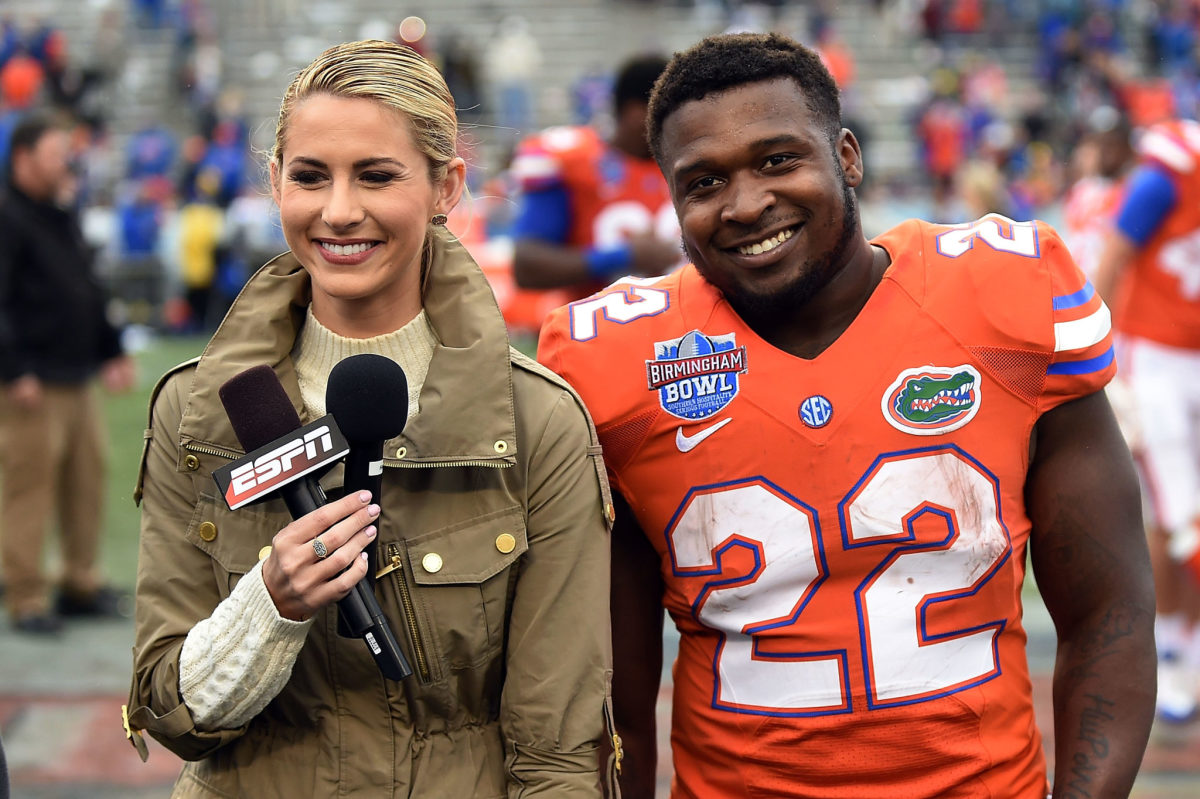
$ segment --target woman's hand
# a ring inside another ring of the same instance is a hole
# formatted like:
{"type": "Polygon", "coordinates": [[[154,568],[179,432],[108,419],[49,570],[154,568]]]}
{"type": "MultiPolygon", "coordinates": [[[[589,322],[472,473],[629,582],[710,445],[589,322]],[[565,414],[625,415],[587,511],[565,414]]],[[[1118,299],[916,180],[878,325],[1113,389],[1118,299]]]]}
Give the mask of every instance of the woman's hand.
{"type": "Polygon", "coordinates": [[[370,503],[370,491],[360,491],[323,506],[288,525],[274,536],[271,552],[262,566],[263,581],[281,616],[296,621],[307,620],[323,607],[345,596],[366,574],[368,566],[364,548],[377,535],[377,528],[372,522],[380,513],[379,505],[370,503]],[[319,549],[326,553],[324,557],[318,556],[319,549]]]}

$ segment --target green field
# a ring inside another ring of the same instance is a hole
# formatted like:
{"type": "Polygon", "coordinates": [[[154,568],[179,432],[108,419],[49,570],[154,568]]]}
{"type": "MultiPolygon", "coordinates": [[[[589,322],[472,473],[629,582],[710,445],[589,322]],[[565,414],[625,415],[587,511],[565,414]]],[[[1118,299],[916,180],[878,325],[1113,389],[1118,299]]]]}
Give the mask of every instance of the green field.
{"type": "Polygon", "coordinates": [[[105,512],[101,559],[103,570],[112,583],[131,590],[135,583],[138,543],[139,512],[132,498],[143,442],[143,432],[147,425],[149,396],[160,376],[173,365],[199,354],[207,341],[206,337],[161,337],[153,340],[146,348],[135,355],[138,365],[138,383],[136,389],[126,394],[104,396],[104,408],[108,424],[109,452],[108,490],[105,512]]]}

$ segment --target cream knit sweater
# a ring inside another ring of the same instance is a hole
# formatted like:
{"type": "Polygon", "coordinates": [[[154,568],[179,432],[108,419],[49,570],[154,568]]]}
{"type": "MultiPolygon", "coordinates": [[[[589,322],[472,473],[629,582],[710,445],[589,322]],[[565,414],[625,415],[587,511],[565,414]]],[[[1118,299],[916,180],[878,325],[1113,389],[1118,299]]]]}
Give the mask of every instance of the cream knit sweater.
{"type": "MultiPolygon", "coordinates": [[[[287,682],[312,621],[295,622],[280,616],[264,583],[260,561],[237,584],[231,594],[217,606],[210,617],[197,623],[187,634],[180,655],[180,691],[197,727],[205,730],[232,729],[247,723],[273,699],[287,682]]],[[[311,419],[325,414],[325,387],[333,365],[354,354],[371,353],[387,356],[397,362],[406,372],[409,396],[408,419],[418,413],[418,399],[437,340],[424,311],[398,331],[370,339],[347,339],[327,329],[314,318],[310,307],[292,353],[304,405],[311,419]]]]}

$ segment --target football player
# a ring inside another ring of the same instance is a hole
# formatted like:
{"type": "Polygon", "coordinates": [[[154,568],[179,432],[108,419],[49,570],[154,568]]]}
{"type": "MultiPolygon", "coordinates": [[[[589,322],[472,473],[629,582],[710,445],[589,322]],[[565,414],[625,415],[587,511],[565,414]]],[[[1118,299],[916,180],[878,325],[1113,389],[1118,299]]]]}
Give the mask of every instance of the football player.
{"type": "Polygon", "coordinates": [[[520,144],[512,168],[521,192],[520,207],[513,228],[513,272],[517,286],[526,289],[568,288],[571,300],[586,296],[622,275],[659,275],[682,262],[678,225],[663,178],[647,147],[645,128],[646,107],[651,88],[667,62],[660,55],[644,55],[626,61],[617,74],[613,90],[613,132],[607,142],[593,126],[568,126],[551,128],[520,144]]]}
{"type": "Polygon", "coordinates": [[[635,799],[654,796],[654,706],[660,678],[663,605],[682,634],[673,672],[673,797],[998,797],[1045,799],[1051,787],[1035,717],[1021,610],[1027,553],[1059,637],[1054,680],[1055,796],[1124,796],[1133,784],[1153,719],[1155,676],[1152,581],[1132,460],[1102,390],[1114,371],[1108,311],[1050,226],[991,216],[953,227],[910,220],[869,241],[861,230],[855,190],[863,179],[863,158],[854,133],[841,127],[837,87],[813,51],[779,35],[731,34],[711,37],[673,58],[653,92],[648,123],[650,144],[669,186],[691,265],[658,279],[621,279],[603,292],[555,311],[542,330],[538,356],[577,387],[595,418],[613,484],[623,498],[613,539],[614,701],[625,754],[622,788],[635,799]]]}
{"type": "Polygon", "coordinates": [[[1095,283],[1103,297],[1112,301],[1123,373],[1128,384],[1139,438],[1138,462],[1151,509],[1150,542],[1155,567],[1158,616],[1156,627],[1159,661],[1158,715],[1169,721],[1186,721],[1197,715],[1197,667],[1200,663],[1200,634],[1196,625],[1197,589],[1200,584],[1200,256],[1200,122],[1180,119],[1149,126],[1137,137],[1138,165],[1131,175],[1100,258],[1095,283]]]}

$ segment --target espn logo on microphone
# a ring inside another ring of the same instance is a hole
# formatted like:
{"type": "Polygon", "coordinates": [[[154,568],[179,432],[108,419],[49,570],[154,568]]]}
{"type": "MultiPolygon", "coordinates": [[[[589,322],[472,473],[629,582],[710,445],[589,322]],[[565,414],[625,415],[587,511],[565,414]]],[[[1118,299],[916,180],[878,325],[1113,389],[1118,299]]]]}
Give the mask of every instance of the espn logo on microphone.
{"type": "Polygon", "coordinates": [[[235,510],[267,496],[280,487],[313,472],[333,465],[349,452],[349,445],[334,422],[333,415],[327,415],[214,471],[213,476],[230,510],[235,510]]]}

